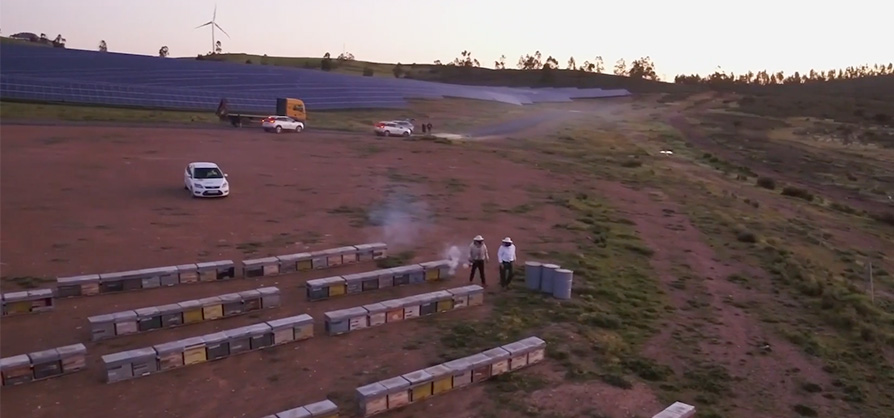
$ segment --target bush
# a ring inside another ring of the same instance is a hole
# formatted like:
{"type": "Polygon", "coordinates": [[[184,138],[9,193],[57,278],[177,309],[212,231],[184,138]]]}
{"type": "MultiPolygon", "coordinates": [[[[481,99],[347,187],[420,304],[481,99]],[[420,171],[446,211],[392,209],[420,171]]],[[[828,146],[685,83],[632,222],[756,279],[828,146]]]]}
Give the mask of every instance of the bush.
{"type": "Polygon", "coordinates": [[[752,232],[748,231],[741,231],[737,233],[737,240],[744,243],[756,243],[757,239],[756,235],[752,232]]]}
{"type": "Polygon", "coordinates": [[[363,69],[363,71],[362,75],[365,76],[373,76],[374,74],[374,72],[372,68],[367,67],[363,69]]]}
{"type": "Polygon", "coordinates": [[[248,58],[245,62],[245,64],[252,64],[252,61],[249,59],[248,58]]]}
{"type": "Polygon", "coordinates": [[[638,160],[633,159],[629,159],[621,162],[620,166],[627,168],[634,168],[642,166],[642,162],[638,160]]]}
{"type": "Polygon", "coordinates": [[[787,186],[782,189],[781,195],[799,198],[808,201],[814,201],[814,195],[810,192],[804,189],[792,186],[787,186]]]}
{"type": "Polygon", "coordinates": [[[771,190],[774,190],[776,186],[775,180],[771,178],[767,177],[760,177],[757,181],[757,185],[760,187],[771,190]]]}
{"type": "Polygon", "coordinates": [[[328,58],[323,58],[320,63],[320,66],[321,70],[326,71],[330,71],[332,68],[332,62],[331,58],[326,57],[328,58]]]}
{"type": "Polygon", "coordinates": [[[877,221],[883,223],[894,226],[894,212],[886,212],[882,213],[877,213],[872,215],[872,218],[877,221]]]}

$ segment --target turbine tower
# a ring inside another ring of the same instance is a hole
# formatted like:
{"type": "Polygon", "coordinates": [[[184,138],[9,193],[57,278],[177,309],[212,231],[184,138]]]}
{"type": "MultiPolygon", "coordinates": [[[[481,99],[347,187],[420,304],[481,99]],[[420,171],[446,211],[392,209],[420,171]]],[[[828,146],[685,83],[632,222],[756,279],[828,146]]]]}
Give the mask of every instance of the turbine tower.
{"type": "Polygon", "coordinates": [[[216,23],[216,3],[213,11],[212,20],[206,23],[196,27],[195,30],[207,26],[211,26],[212,42],[212,47],[211,52],[212,54],[216,52],[216,46],[217,48],[216,39],[216,35],[215,30],[217,29],[224,33],[228,38],[230,37],[227,32],[216,23]]]}

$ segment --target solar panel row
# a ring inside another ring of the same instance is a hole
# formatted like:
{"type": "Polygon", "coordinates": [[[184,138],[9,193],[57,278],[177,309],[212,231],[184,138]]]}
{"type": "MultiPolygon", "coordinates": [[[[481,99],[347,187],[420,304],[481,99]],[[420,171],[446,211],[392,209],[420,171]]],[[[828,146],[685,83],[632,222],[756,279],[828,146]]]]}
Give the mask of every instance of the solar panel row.
{"type": "Polygon", "coordinates": [[[519,105],[543,102],[561,102],[579,98],[609,97],[630,94],[624,90],[557,88],[544,89],[467,86],[383,77],[361,77],[302,69],[182,59],[164,59],[156,57],[88,51],[51,49],[5,44],[0,46],[0,98],[71,102],[75,103],[159,107],[189,110],[214,110],[221,97],[229,98],[232,107],[247,112],[272,112],[277,97],[297,97],[305,101],[310,108],[329,109],[372,107],[403,107],[407,99],[455,97],[502,102],[519,105]]]}

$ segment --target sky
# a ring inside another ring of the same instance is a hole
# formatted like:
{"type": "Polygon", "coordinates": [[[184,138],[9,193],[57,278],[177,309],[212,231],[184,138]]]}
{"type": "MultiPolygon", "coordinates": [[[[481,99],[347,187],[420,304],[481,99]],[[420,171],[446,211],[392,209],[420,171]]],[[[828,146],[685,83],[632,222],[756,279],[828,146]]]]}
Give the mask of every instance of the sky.
{"type": "Polygon", "coordinates": [[[224,51],[279,56],[321,56],[328,51],[334,56],[346,49],[360,60],[380,62],[426,63],[451,61],[466,49],[487,68],[505,54],[508,67],[514,67],[520,56],[540,51],[543,57],[555,56],[563,69],[572,55],[579,64],[601,55],[608,69],[621,57],[629,63],[638,57],[649,56],[664,79],[682,73],[710,73],[719,68],[737,73],[765,69],[789,73],[894,61],[890,19],[894,14],[894,2],[874,0],[852,0],[834,3],[796,0],[781,1],[755,0],[732,2],[701,0],[607,2],[589,0],[449,0],[328,0],[324,1],[274,0],[1,0],[0,5],[0,32],[4,37],[19,32],[45,33],[51,38],[62,33],[69,48],[97,49],[100,40],[106,40],[109,51],[154,55],[162,45],[168,46],[172,56],[194,56],[211,50],[210,28],[193,29],[210,20],[216,4],[217,22],[231,37],[217,33],[224,51]]]}

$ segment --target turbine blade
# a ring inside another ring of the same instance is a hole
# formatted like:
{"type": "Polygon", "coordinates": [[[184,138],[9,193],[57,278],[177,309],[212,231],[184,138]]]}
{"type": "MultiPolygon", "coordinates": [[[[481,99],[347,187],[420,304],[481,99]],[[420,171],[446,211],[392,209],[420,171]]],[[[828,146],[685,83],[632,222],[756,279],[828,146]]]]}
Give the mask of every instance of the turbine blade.
{"type": "Polygon", "coordinates": [[[212,21],[214,21],[216,18],[216,11],[217,5],[215,4],[214,8],[212,21]]]}
{"type": "Polygon", "coordinates": [[[214,23],[214,26],[219,30],[225,34],[229,39],[230,37],[230,36],[225,30],[221,28],[218,24],[214,23]]]}
{"type": "Polygon", "coordinates": [[[213,24],[213,22],[208,22],[206,23],[196,27],[195,29],[196,29],[207,26],[213,24]]]}

